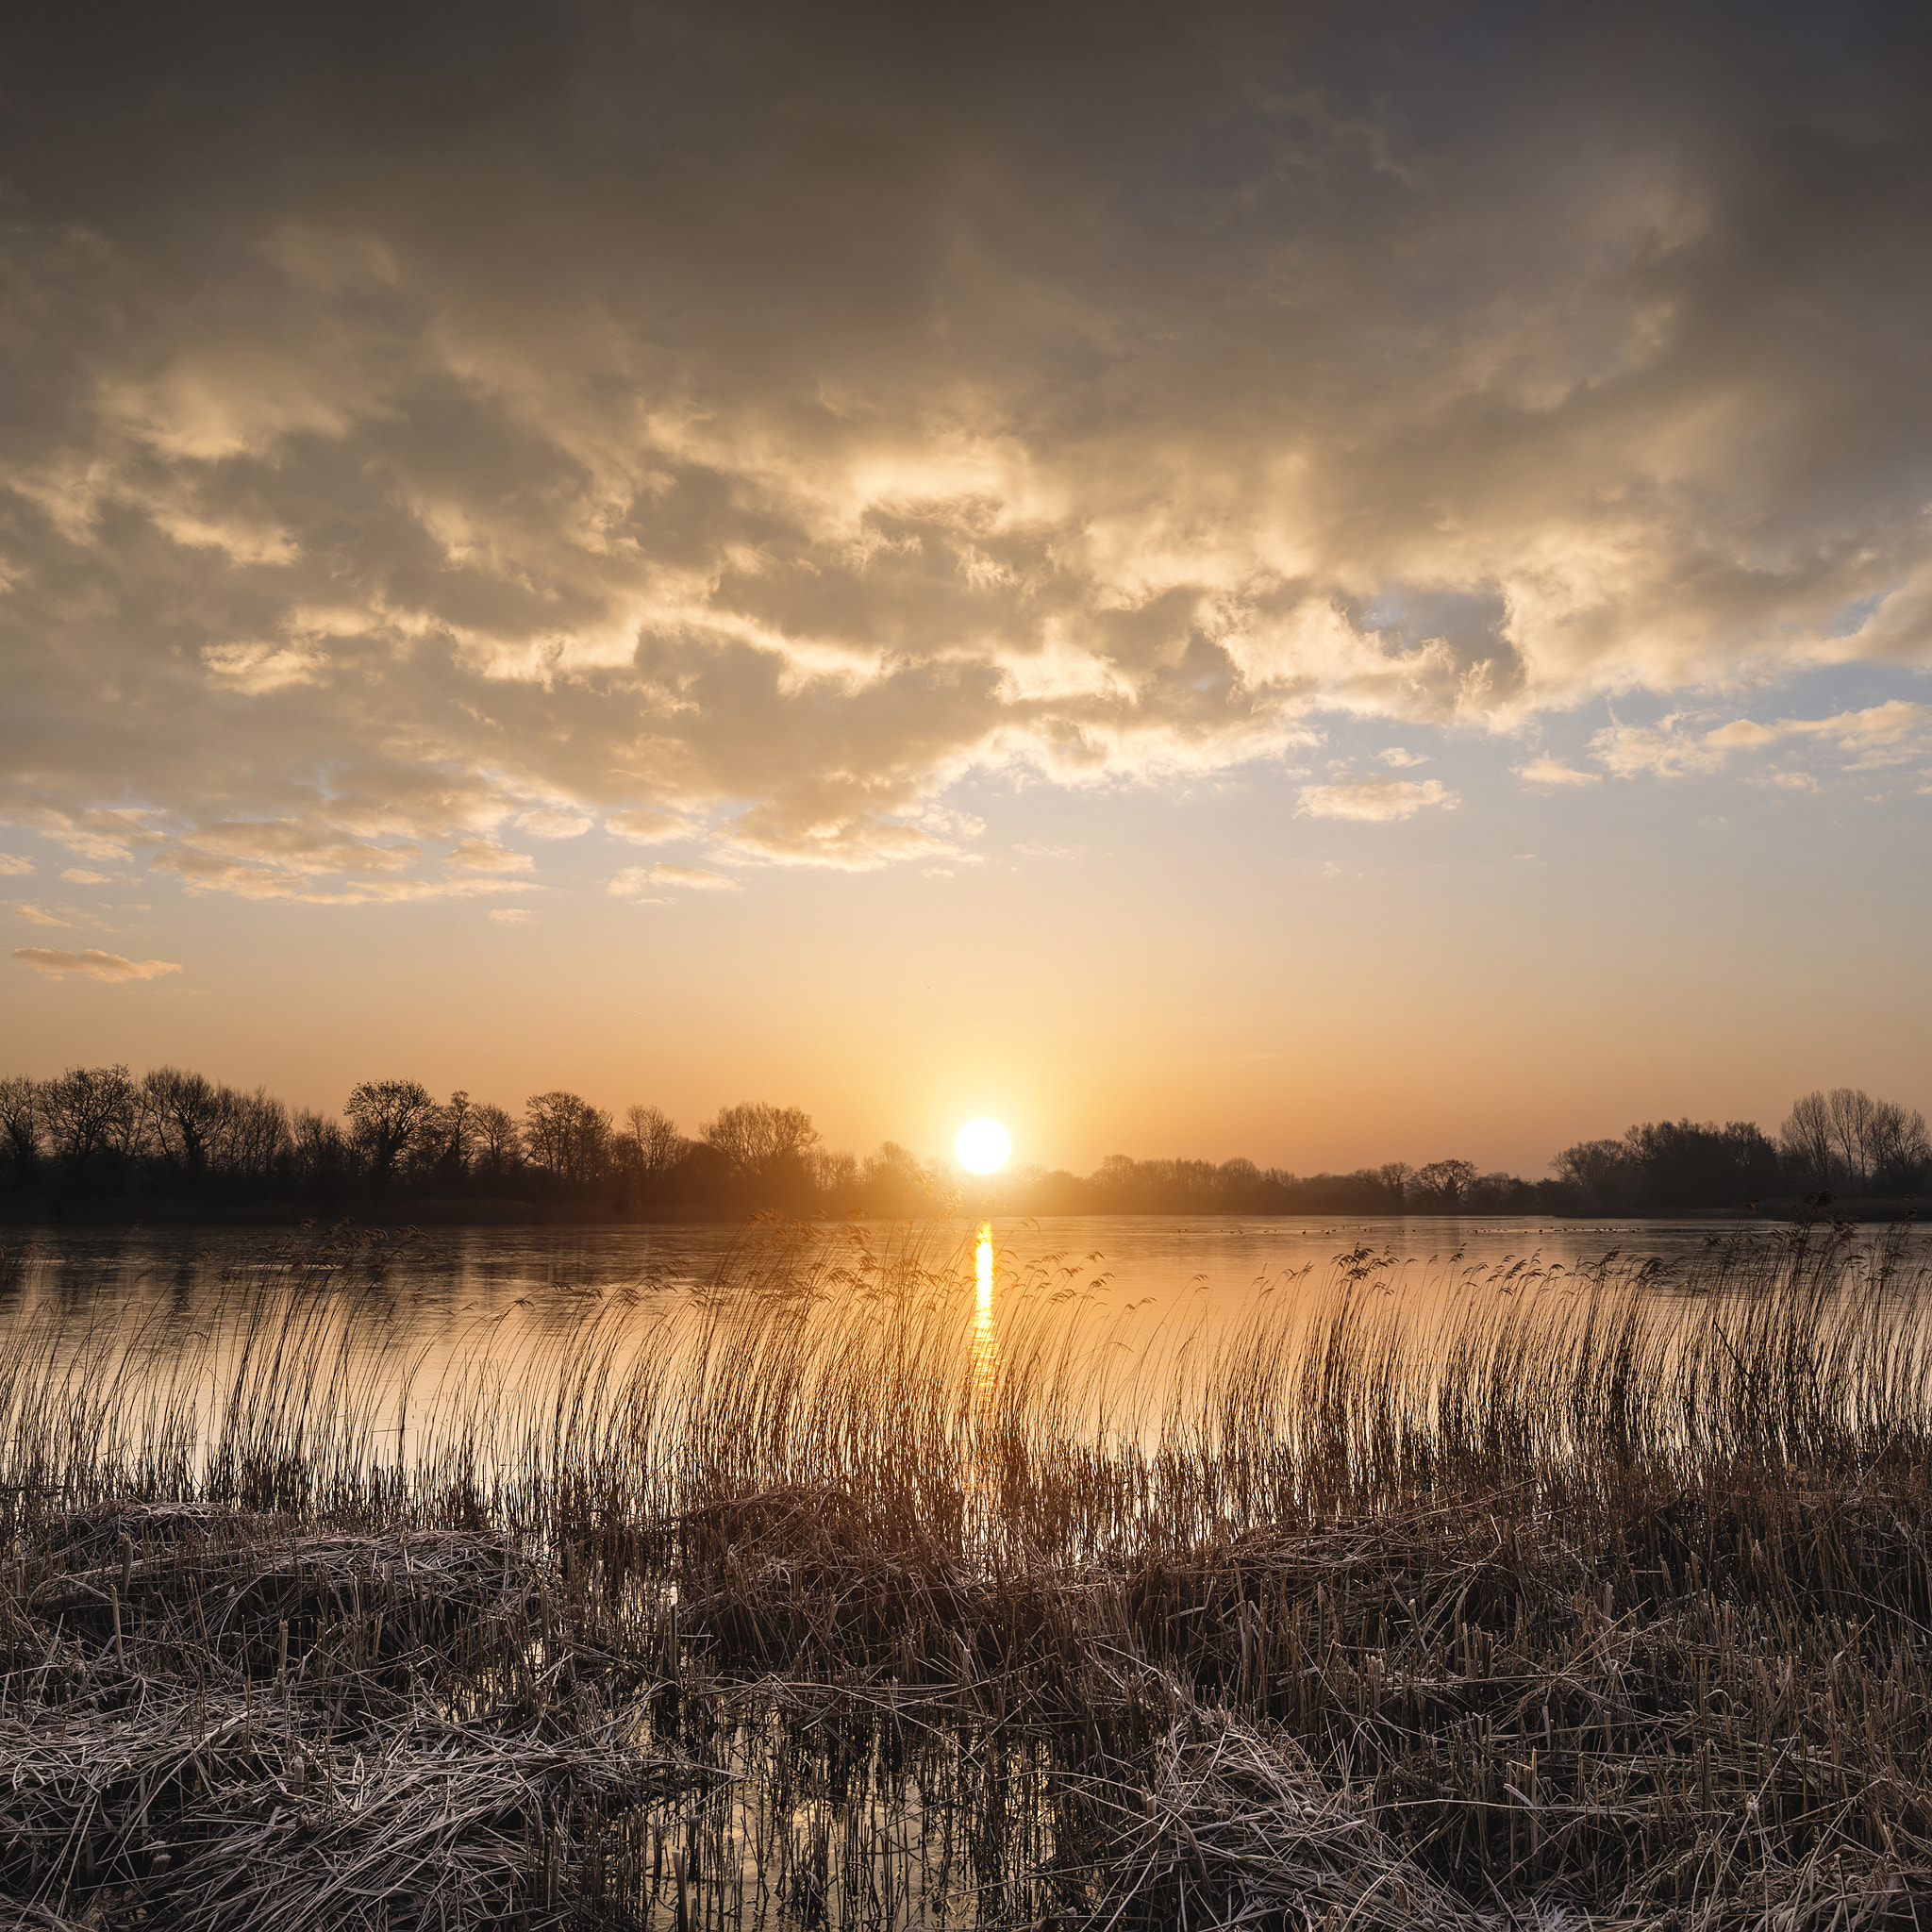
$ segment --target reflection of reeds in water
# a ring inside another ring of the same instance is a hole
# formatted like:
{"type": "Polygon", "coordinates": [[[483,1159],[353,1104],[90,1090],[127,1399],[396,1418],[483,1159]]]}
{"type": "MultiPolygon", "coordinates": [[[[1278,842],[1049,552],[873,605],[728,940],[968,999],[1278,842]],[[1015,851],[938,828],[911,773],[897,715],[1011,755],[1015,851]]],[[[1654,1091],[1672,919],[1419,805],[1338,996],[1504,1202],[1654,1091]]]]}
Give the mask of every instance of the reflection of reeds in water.
{"type": "Polygon", "coordinates": [[[381,1285],[295,1250],[239,1269],[225,1300],[129,1334],[54,1313],[0,1341],[1,1893],[61,1919],[133,1910],[166,1925],[641,1923],[693,1924],[1514,1926],[1533,1921],[1723,1927],[1903,1923],[1932,1882],[1932,1286],[1916,1247],[1819,1231],[1724,1244],[1666,1284],[1613,1265],[1527,1292],[1389,1296],[1361,1270],[1140,1333],[1077,1298],[1077,1270],[1000,1274],[979,1258],[849,1229],[766,1229],[698,1296],[665,1307],[626,1294],[511,1314],[435,1355],[386,1345],[381,1285]]]}

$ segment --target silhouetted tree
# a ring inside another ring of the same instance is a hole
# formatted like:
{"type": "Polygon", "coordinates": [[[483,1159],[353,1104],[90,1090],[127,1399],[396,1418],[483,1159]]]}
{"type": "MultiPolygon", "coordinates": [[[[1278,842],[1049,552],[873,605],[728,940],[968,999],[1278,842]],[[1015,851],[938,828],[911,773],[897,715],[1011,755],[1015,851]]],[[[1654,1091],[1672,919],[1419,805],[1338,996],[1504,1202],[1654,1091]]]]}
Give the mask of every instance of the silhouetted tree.
{"type": "Polygon", "coordinates": [[[801,1158],[804,1176],[812,1191],[819,1212],[837,1215],[850,1214],[860,1207],[860,1168],[857,1158],[848,1152],[827,1150],[821,1146],[808,1149],[801,1158]]]}
{"type": "Polygon", "coordinates": [[[1535,1212],[1545,1205],[1543,1192],[1540,1185],[1501,1171],[1493,1171],[1477,1176],[1470,1182],[1461,1204],[1462,1211],[1485,1214],[1520,1214],[1535,1212]]]}
{"type": "Polygon", "coordinates": [[[461,1183],[468,1174],[473,1144],[475,1138],[475,1108],[466,1090],[457,1090],[436,1114],[433,1124],[436,1176],[445,1185],[461,1183]]]}
{"type": "Polygon", "coordinates": [[[419,1081],[394,1079],[359,1083],[352,1091],[344,1109],[351,1124],[354,1143],[363,1158],[371,1183],[378,1188],[388,1184],[399,1160],[432,1114],[435,1105],[427,1089],[419,1081]]]}
{"type": "Polygon", "coordinates": [[[1794,1186],[1854,1192],[1868,1191],[1903,1192],[1919,1185],[1932,1162],[1932,1145],[1922,1112],[1874,1098],[1857,1089],[1840,1087],[1828,1091],[1815,1091],[1796,1100],[1780,1129],[1778,1144],[1787,1174],[1794,1186]]]}
{"type": "Polygon", "coordinates": [[[505,1108],[485,1103],[475,1108],[472,1117],[475,1139],[475,1167],[479,1177],[498,1184],[508,1179],[521,1163],[523,1152],[521,1132],[515,1120],[505,1108]]]}
{"type": "Polygon", "coordinates": [[[308,1195],[329,1202],[337,1201],[349,1181],[354,1162],[354,1151],[339,1122],[308,1109],[299,1109],[293,1117],[291,1131],[291,1162],[297,1181],[308,1195]]]}
{"type": "Polygon", "coordinates": [[[1811,1188],[1829,1188],[1838,1178],[1833,1170],[1835,1136],[1828,1102],[1823,1091],[1814,1091],[1795,1101],[1779,1132],[1778,1146],[1789,1174],[1797,1185],[1811,1188]]]}
{"type": "Polygon", "coordinates": [[[1871,1118],[1867,1145],[1868,1183],[1881,1192],[1904,1192],[1918,1188],[1932,1164],[1932,1140],[1923,1112],[1891,1103],[1876,1102],[1871,1118]]]}
{"type": "Polygon", "coordinates": [[[676,1165],[686,1144],[671,1118],[656,1106],[633,1105],[626,1109],[621,1140],[625,1161],[647,1186],[658,1187],[676,1165]]]}
{"type": "Polygon", "coordinates": [[[865,1159],[858,1177],[858,1199],[868,1214],[882,1218],[911,1218],[933,1210],[943,1190],[941,1176],[901,1144],[888,1140],[865,1159]]]}
{"type": "Polygon", "coordinates": [[[561,1090],[532,1096],[527,1100],[523,1137],[529,1158],[565,1187],[579,1187],[597,1179],[605,1167],[610,1130],[610,1117],[575,1094],[561,1090]]]}
{"type": "Polygon", "coordinates": [[[141,1081],[141,1095],[150,1130],[163,1159],[175,1167],[191,1186],[198,1184],[206,1175],[210,1146],[223,1127],[224,1092],[202,1074],[164,1065],[149,1071],[141,1081]]]}
{"type": "Polygon", "coordinates": [[[761,1199],[761,1205],[791,1205],[809,1190],[810,1179],[805,1158],[821,1139],[808,1114],[799,1108],[747,1103],[725,1108],[699,1130],[704,1143],[719,1158],[731,1183],[761,1199]]]}
{"type": "Polygon", "coordinates": [[[72,1068],[40,1087],[40,1104],[48,1137],[70,1180],[83,1183],[90,1177],[100,1177],[107,1160],[129,1153],[141,1121],[140,1093],[125,1064],[106,1067],[72,1068]]]}
{"type": "Polygon", "coordinates": [[[1416,1171],[1410,1189],[1420,1207],[1439,1211],[1455,1212],[1467,1207],[1470,1191],[1477,1176],[1477,1170],[1473,1162],[1463,1159],[1444,1159],[1432,1162],[1416,1171]]]}
{"type": "Polygon", "coordinates": [[[1641,1176],[1636,1156],[1627,1141],[1606,1138],[1576,1143],[1556,1156],[1551,1164],[1560,1185],[1575,1191],[1575,1207],[1589,1210],[1616,1212],[1627,1207],[1636,1194],[1641,1176]]]}
{"type": "Polygon", "coordinates": [[[1827,1097],[1827,1116],[1831,1131],[1834,1155],[1848,1186],[1862,1187],[1869,1175],[1868,1147],[1873,1124],[1874,1102],[1862,1090],[1841,1087],[1834,1089],[1827,1097]]]}
{"type": "Polygon", "coordinates": [[[14,1186],[30,1186],[36,1176],[41,1143],[42,1113],[38,1083],[26,1076],[0,1077],[0,1142],[7,1152],[14,1186]]]}
{"type": "Polygon", "coordinates": [[[1774,1146],[1752,1122],[1697,1124],[1687,1119],[1632,1126],[1624,1137],[1639,1174],[1637,1205],[1647,1208],[1731,1207],[1774,1192],[1779,1185],[1780,1166],[1774,1146]]]}
{"type": "Polygon", "coordinates": [[[261,1087],[247,1094],[225,1087],[218,1090],[219,1116],[213,1149],[213,1164],[226,1178],[246,1188],[258,1188],[276,1174],[291,1150],[289,1115],[283,1103],[261,1087]]]}

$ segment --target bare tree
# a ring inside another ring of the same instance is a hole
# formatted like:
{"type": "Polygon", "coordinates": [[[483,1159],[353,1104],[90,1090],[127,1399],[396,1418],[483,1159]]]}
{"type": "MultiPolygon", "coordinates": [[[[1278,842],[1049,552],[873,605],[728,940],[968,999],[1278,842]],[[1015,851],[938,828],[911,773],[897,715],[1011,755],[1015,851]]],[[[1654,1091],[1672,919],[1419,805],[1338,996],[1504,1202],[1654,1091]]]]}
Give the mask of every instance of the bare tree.
{"type": "Polygon", "coordinates": [[[858,1205],[860,1182],[860,1168],[856,1157],[847,1152],[834,1152],[819,1147],[808,1151],[803,1158],[806,1173],[822,1207],[830,1211],[846,1212],[858,1205]]]}
{"type": "Polygon", "coordinates": [[[191,1180],[197,1180],[206,1173],[210,1150],[224,1125],[225,1103],[232,1097],[202,1074],[167,1065],[150,1070],[142,1079],[141,1091],[148,1125],[163,1159],[181,1169],[191,1180]]]}
{"type": "Polygon", "coordinates": [[[1884,1191],[1902,1191],[1915,1186],[1932,1161],[1932,1141],[1924,1114],[1916,1109],[1908,1110],[1894,1102],[1874,1102],[1868,1128],[1867,1155],[1871,1184],[1884,1191]]]}
{"type": "Polygon", "coordinates": [[[1550,1165],[1559,1180],[1578,1188],[1588,1201],[1608,1201],[1626,1191],[1635,1177],[1632,1152],[1625,1140],[1604,1139],[1575,1143],[1554,1158],[1550,1165]]]}
{"type": "Polygon", "coordinates": [[[476,1169],[495,1181],[507,1178],[519,1163],[523,1153],[522,1138],[516,1120],[505,1109],[489,1103],[475,1107],[471,1117],[475,1137],[476,1169]]]}
{"type": "Polygon", "coordinates": [[[410,1145],[435,1108],[429,1091],[419,1081],[392,1079],[360,1083],[354,1088],[343,1109],[351,1124],[354,1141],[366,1161],[371,1180],[379,1186],[390,1180],[398,1159],[410,1145]]]}
{"type": "Polygon", "coordinates": [[[864,1160],[859,1181],[860,1195],[868,1213],[887,1217],[908,1217],[931,1209],[943,1185],[942,1175],[901,1144],[888,1140],[864,1160]]]}
{"type": "Polygon", "coordinates": [[[140,1093],[125,1063],[107,1067],[72,1068],[40,1087],[41,1110],[52,1143],[62,1159],[72,1167],[82,1168],[106,1152],[129,1152],[142,1118],[140,1093]]]}
{"type": "Polygon", "coordinates": [[[218,1091],[222,1108],[216,1152],[217,1164],[240,1180],[259,1181],[270,1177],[291,1148],[289,1114],[283,1102],[260,1087],[247,1094],[225,1087],[218,1091]]]}
{"type": "Polygon", "coordinates": [[[566,1185],[582,1185],[596,1178],[603,1170],[608,1154],[611,1123],[608,1113],[594,1108],[576,1094],[558,1090],[529,1097],[524,1124],[524,1141],[532,1158],[566,1185]]]}
{"type": "Polygon", "coordinates": [[[1875,1100],[1861,1090],[1840,1086],[1827,1093],[1818,1090],[1796,1100],[1779,1133],[1779,1151],[1795,1176],[1811,1184],[1853,1191],[1868,1188],[1899,1191],[1913,1185],[1932,1159],[1932,1143],[1923,1113],[1892,1102],[1875,1100]]]}
{"type": "Polygon", "coordinates": [[[1834,1172],[1835,1133],[1829,1103],[1823,1091],[1815,1091],[1797,1099],[1778,1132],[1779,1153],[1795,1176],[1816,1187],[1829,1186],[1837,1177],[1834,1172]]]}
{"type": "Polygon", "coordinates": [[[626,1109],[623,1138],[627,1160],[641,1175],[649,1178],[662,1177],[675,1163],[685,1144],[673,1120],[656,1106],[633,1105],[626,1109]]]}
{"type": "Polygon", "coordinates": [[[15,1181],[23,1185],[29,1180],[38,1165],[42,1114],[39,1083],[26,1076],[8,1076],[0,1079],[0,1136],[10,1157],[15,1181]]]}
{"type": "Polygon", "coordinates": [[[475,1109],[466,1091],[457,1090],[446,1104],[433,1109],[425,1121],[417,1139],[416,1152],[423,1167],[446,1178],[459,1180],[469,1170],[472,1150],[476,1141],[475,1109]]]}
{"type": "Polygon", "coordinates": [[[809,1115],[798,1108],[748,1103],[722,1109],[716,1118],[699,1129],[704,1141],[723,1158],[735,1179],[754,1184],[773,1180],[787,1164],[797,1164],[820,1141],[809,1115]]]}
{"type": "Polygon", "coordinates": [[[338,1121],[306,1108],[294,1114],[291,1137],[294,1164],[302,1178],[310,1185],[331,1186],[346,1179],[353,1153],[338,1121]]]}
{"type": "Polygon", "coordinates": [[[1862,1188],[1869,1174],[1869,1148],[1874,1103],[1862,1090],[1841,1087],[1832,1090],[1826,1100],[1834,1153],[1849,1186],[1862,1188]]]}
{"type": "Polygon", "coordinates": [[[1429,1163],[1417,1171],[1411,1185],[1426,1206],[1444,1211],[1454,1211],[1463,1206],[1478,1173],[1473,1162],[1459,1159],[1445,1159],[1429,1163]]]}

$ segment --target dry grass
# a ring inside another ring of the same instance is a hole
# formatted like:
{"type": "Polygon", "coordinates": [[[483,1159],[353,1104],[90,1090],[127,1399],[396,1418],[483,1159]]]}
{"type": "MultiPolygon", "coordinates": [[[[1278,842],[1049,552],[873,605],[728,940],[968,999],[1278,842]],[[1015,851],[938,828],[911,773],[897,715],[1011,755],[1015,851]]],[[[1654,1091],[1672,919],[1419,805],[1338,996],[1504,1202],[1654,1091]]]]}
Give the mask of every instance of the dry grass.
{"type": "Polygon", "coordinates": [[[695,1300],[589,1299],[562,1319],[530,1308],[421,1359],[397,1351],[381,1288],[383,1248],[287,1251],[238,1261],[225,1301],[143,1330],[16,1321],[0,1353],[1,1882],[19,1922],[206,1925],[664,1924],[721,1924],[1392,1927],[1911,1925],[1932,1885],[1932,1305],[1914,1237],[1816,1228],[1722,1244],[1671,1280],[1611,1264],[1558,1280],[1439,1278],[1427,1295],[1382,1293],[1372,1257],[1187,1332],[1117,1329],[1067,1268],[1006,1288],[998,1335],[976,1334],[958,1256],[842,1229],[762,1230],[695,1300]]]}

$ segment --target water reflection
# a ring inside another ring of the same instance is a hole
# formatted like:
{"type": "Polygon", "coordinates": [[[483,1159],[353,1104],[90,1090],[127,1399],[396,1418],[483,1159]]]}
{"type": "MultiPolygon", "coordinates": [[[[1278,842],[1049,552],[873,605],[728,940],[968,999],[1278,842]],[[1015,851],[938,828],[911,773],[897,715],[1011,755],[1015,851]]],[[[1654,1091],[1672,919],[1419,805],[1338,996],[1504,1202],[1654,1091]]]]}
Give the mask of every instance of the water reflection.
{"type": "Polygon", "coordinates": [[[977,1419],[983,1428],[989,1421],[997,1380],[999,1350],[993,1317],[993,1291],[995,1267],[992,1230],[989,1221],[979,1224],[974,1247],[976,1296],[973,1341],[973,1377],[977,1419]]]}
{"type": "Polygon", "coordinates": [[[992,1227],[989,1221],[978,1224],[974,1243],[975,1299],[971,1341],[972,1407],[971,1429],[964,1472],[969,1521],[980,1535],[991,1533],[998,1486],[998,1449],[995,1427],[999,1361],[999,1346],[993,1303],[996,1264],[992,1227]]]}

